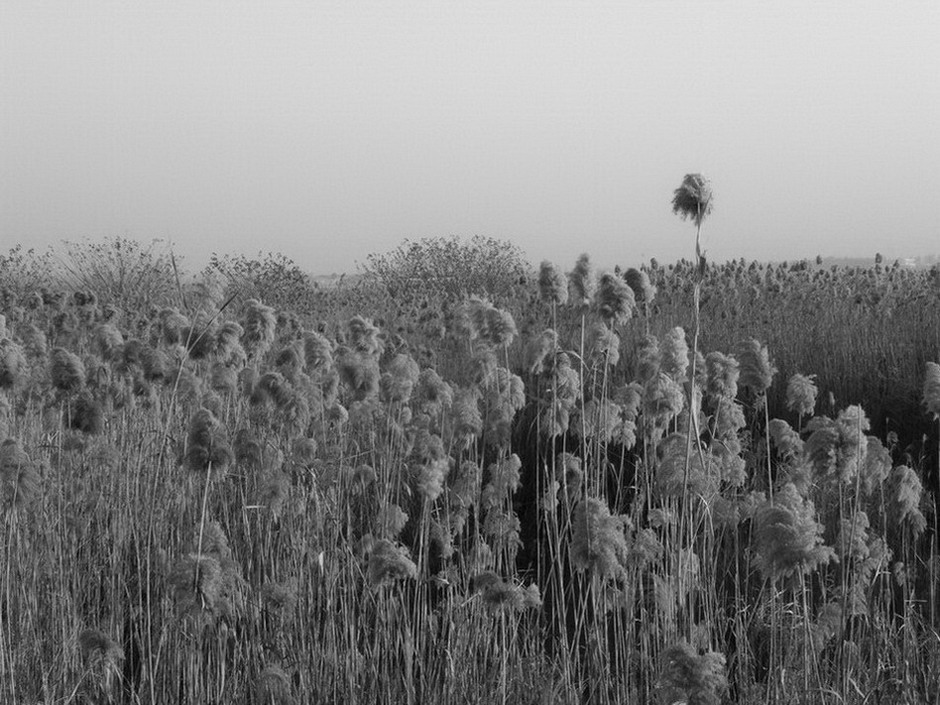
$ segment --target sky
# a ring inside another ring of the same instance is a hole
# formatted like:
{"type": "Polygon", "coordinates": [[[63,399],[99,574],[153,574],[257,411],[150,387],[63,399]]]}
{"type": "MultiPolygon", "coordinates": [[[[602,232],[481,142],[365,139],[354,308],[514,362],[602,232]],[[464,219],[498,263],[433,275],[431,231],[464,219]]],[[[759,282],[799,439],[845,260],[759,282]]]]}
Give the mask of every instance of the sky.
{"type": "Polygon", "coordinates": [[[581,251],[603,266],[692,258],[695,228],[671,213],[671,195],[687,172],[703,173],[713,183],[715,210],[702,229],[708,258],[779,260],[816,256],[912,256],[940,252],[940,225],[936,217],[940,147],[940,2],[694,1],[401,1],[75,0],[4,0],[0,5],[0,252],[18,244],[43,249],[61,242],[116,236],[169,241],[186,264],[198,268],[212,254],[282,252],[311,273],[354,272],[370,253],[390,251],[406,238],[482,235],[512,241],[532,260],[571,265],[581,251]]]}

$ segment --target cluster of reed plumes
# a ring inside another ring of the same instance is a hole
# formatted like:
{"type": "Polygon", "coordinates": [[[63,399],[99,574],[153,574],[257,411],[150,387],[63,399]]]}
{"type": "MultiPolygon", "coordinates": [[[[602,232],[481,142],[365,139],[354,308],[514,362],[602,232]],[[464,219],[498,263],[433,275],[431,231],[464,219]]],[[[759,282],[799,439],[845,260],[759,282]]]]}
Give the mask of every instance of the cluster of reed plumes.
{"type": "MultiPolygon", "coordinates": [[[[817,412],[825,381],[782,362],[763,338],[739,334],[722,349],[696,349],[682,319],[663,316],[661,301],[676,295],[660,268],[596,273],[584,254],[568,273],[543,262],[524,314],[476,297],[425,319],[426,327],[383,329],[369,313],[321,322],[250,299],[239,304],[206,295],[203,303],[124,312],[89,295],[31,294],[12,303],[0,321],[0,508],[5,536],[0,561],[0,702],[314,702],[808,702],[923,701],[937,693],[936,514],[924,488],[925,469],[935,458],[916,457],[892,435],[879,436],[858,400],[839,397],[826,416],[817,412]]],[[[940,418],[940,367],[931,362],[918,372],[923,418],[940,418]]]]}

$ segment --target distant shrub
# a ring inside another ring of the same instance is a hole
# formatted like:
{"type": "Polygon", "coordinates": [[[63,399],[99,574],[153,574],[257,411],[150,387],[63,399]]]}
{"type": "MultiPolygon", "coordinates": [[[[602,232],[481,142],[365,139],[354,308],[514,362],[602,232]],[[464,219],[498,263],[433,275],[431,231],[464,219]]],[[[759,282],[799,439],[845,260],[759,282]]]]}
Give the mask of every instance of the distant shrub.
{"type": "Polygon", "coordinates": [[[145,310],[151,306],[169,304],[177,295],[177,279],[172,254],[167,244],[160,240],[154,240],[148,245],[124,237],[115,237],[100,241],[64,242],[61,256],[54,256],[53,280],[60,288],[94,295],[100,305],[114,304],[126,310],[145,310]]]}
{"type": "Polygon", "coordinates": [[[283,254],[259,253],[256,259],[241,255],[223,255],[213,254],[209,264],[203,272],[204,279],[211,280],[222,275],[225,300],[234,295],[236,301],[241,304],[253,298],[276,308],[303,311],[308,309],[316,288],[309,275],[292,260],[283,254]]]}
{"type": "Polygon", "coordinates": [[[364,267],[366,275],[375,279],[395,298],[419,297],[426,295],[441,297],[449,301],[459,300],[472,295],[487,296],[495,300],[501,300],[512,295],[519,284],[527,281],[531,274],[530,267],[521,249],[509,242],[479,235],[465,241],[453,235],[452,237],[427,238],[417,241],[406,240],[391,252],[370,254],[364,267]]]}
{"type": "Polygon", "coordinates": [[[0,304],[5,307],[24,302],[27,294],[36,294],[36,282],[48,283],[51,266],[49,254],[38,255],[33,249],[24,250],[19,244],[4,254],[0,254],[0,304]]]}

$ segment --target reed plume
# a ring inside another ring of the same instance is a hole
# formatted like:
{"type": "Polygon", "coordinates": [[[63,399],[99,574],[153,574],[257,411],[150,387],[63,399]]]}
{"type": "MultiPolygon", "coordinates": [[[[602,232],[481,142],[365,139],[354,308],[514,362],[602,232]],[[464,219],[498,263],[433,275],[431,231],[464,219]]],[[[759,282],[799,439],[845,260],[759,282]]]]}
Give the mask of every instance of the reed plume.
{"type": "Polygon", "coordinates": [[[632,318],[636,310],[636,306],[634,292],[620,276],[610,272],[606,272],[601,275],[597,284],[594,302],[599,316],[610,327],[622,325],[632,318]]]}
{"type": "Polygon", "coordinates": [[[657,291],[656,287],[651,282],[647,272],[633,268],[628,268],[625,273],[624,277],[628,285],[633,290],[636,303],[649,306],[655,298],[657,291]]]}
{"type": "Polygon", "coordinates": [[[232,461],[234,457],[232,450],[229,445],[223,425],[208,409],[201,408],[194,415],[191,421],[187,438],[186,461],[188,467],[194,471],[206,471],[211,465],[214,471],[224,471],[232,461]]]}
{"type": "Polygon", "coordinates": [[[896,527],[908,527],[914,537],[919,536],[925,529],[927,524],[926,519],[920,509],[921,505],[923,486],[920,479],[915,471],[906,465],[900,465],[891,471],[888,486],[888,517],[896,527]]]}
{"type": "Polygon", "coordinates": [[[787,483],[776,491],[772,502],[767,501],[756,510],[752,542],[756,555],[756,562],[764,577],[774,582],[797,577],[800,573],[807,574],[836,557],[832,547],[823,545],[823,526],[816,521],[814,502],[800,496],[793,483],[787,483]]]}
{"type": "Polygon", "coordinates": [[[750,339],[741,343],[738,349],[738,359],[740,366],[739,384],[752,391],[755,396],[765,395],[772,382],[777,370],[770,360],[767,347],[761,345],[756,339],[750,339]]]}
{"type": "Polygon", "coordinates": [[[471,577],[471,592],[480,594],[487,609],[492,612],[514,612],[526,609],[538,609],[542,604],[538,586],[533,584],[526,588],[511,581],[502,579],[495,573],[491,571],[485,571],[471,577]]]}
{"type": "MultiPolygon", "coordinates": [[[[28,358],[33,359],[42,358],[46,356],[48,346],[46,334],[34,324],[30,323],[23,327],[20,333],[20,339],[23,347],[28,358]]],[[[0,364],[2,364],[2,354],[0,354],[0,364]]],[[[0,343],[1,348],[3,343],[0,343]]]]}
{"type": "Polygon", "coordinates": [[[384,351],[384,342],[380,336],[380,330],[371,321],[360,316],[355,316],[347,323],[348,342],[353,351],[368,357],[379,357],[384,351]]]}
{"type": "Polygon", "coordinates": [[[112,690],[115,680],[120,678],[120,666],[124,659],[123,650],[105,633],[96,629],[84,629],[78,637],[78,645],[86,670],[85,694],[91,702],[112,702],[112,690]]]}
{"type": "Polygon", "coordinates": [[[928,413],[932,414],[935,420],[940,420],[940,365],[933,362],[927,362],[925,379],[923,390],[923,402],[927,409],[928,413]]]}
{"type": "Polygon", "coordinates": [[[677,326],[668,331],[663,338],[660,346],[661,354],[660,370],[679,383],[685,382],[687,378],[687,371],[690,363],[689,354],[689,349],[686,339],[685,331],[677,326]]]}
{"type": "Polygon", "coordinates": [[[419,379],[420,373],[419,366],[412,357],[406,354],[398,354],[387,364],[386,371],[382,376],[380,385],[383,399],[389,401],[404,403],[410,401],[413,391],[419,379]]]}
{"type": "Polygon", "coordinates": [[[327,338],[316,332],[306,332],[303,336],[303,345],[304,353],[307,369],[311,371],[324,371],[332,366],[333,362],[333,346],[327,338]]]}
{"type": "Polygon", "coordinates": [[[347,388],[355,401],[365,401],[378,395],[380,381],[380,372],[377,357],[361,354],[342,346],[337,352],[336,367],[341,381],[347,388]]]}
{"type": "Polygon", "coordinates": [[[442,450],[440,457],[427,457],[415,468],[416,479],[415,484],[419,494],[429,502],[433,502],[442,494],[446,477],[450,467],[449,457],[444,455],[442,450]]]}
{"type": "Polygon", "coordinates": [[[859,467],[862,491],[866,496],[870,495],[882,486],[891,471],[893,464],[890,453],[876,436],[866,436],[865,441],[867,447],[859,467]]]}
{"type": "Polygon", "coordinates": [[[243,332],[241,339],[242,345],[250,359],[254,359],[263,357],[275,340],[276,318],[273,308],[265,305],[255,299],[250,299],[246,303],[242,326],[243,332]]]}
{"type": "Polygon", "coordinates": [[[395,539],[404,530],[409,518],[406,512],[399,505],[392,503],[384,504],[380,507],[376,516],[375,526],[377,535],[382,538],[395,539]]]}
{"type": "Polygon", "coordinates": [[[615,334],[612,329],[601,323],[597,323],[591,326],[588,335],[588,343],[594,363],[601,366],[608,364],[612,367],[616,366],[620,359],[620,337],[615,334]]]}
{"type": "Polygon", "coordinates": [[[713,195],[711,186],[707,179],[700,174],[686,174],[679,188],[675,189],[672,203],[673,213],[679,215],[683,220],[691,219],[696,226],[700,227],[704,219],[712,212],[713,204],[713,195]]]}
{"type": "Polygon", "coordinates": [[[276,469],[267,474],[260,485],[258,495],[258,503],[267,508],[276,519],[280,518],[285,504],[288,500],[290,489],[290,479],[283,471],[276,469]]]}
{"type": "Polygon", "coordinates": [[[104,425],[104,410],[101,403],[86,392],[82,392],[75,399],[71,406],[68,421],[68,427],[89,435],[95,435],[102,432],[104,425]]]}
{"type": "Polygon", "coordinates": [[[211,555],[191,553],[176,563],[167,578],[173,590],[174,598],[180,613],[184,615],[198,615],[205,611],[213,614],[220,607],[224,613],[225,604],[223,571],[219,559],[211,555]]]}
{"type": "Polygon", "coordinates": [[[525,354],[526,358],[526,368],[530,374],[539,374],[551,372],[551,360],[558,348],[558,335],[553,329],[546,329],[537,336],[533,337],[527,345],[525,354]]]}
{"type": "Polygon", "coordinates": [[[369,555],[366,572],[368,581],[375,588],[400,580],[415,579],[417,575],[417,567],[410,557],[407,548],[393,543],[387,539],[380,539],[374,543],[369,555]]]}
{"type": "Polygon", "coordinates": [[[39,496],[40,478],[35,464],[30,459],[22,445],[15,439],[9,438],[0,443],[0,497],[4,506],[14,508],[28,506],[39,496]]]}
{"type": "Polygon", "coordinates": [[[190,327],[190,322],[188,318],[182,314],[175,308],[165,308],[159,312],[159,328],[162,340],[166,345],[171,346],[186,342],[182,332],[190,327]]]}
{"type": "Polygon", "coordinates": [[[804,375],[797,373],[789,378],[786,391],[786,404],[788,409],[795,412],[801,416],[812,416],[815,408],[818,391],[815,381],[815,375],[804,375]]]}
{"type": "Polygon", "coordinates": [[[797,432],[785,421],[777,418],[769,420],[768,432],[778,453],[786,460],[791,460],[799,458],[803,454],[804,443],[797,432]]]}
{"type": "Polygon", "coordinates": [[[428,368],[419,373],[417,383],[413,395],[415,404],[420,411],[433,419],[438,419],[445,409],[449,409],[454,402],[454,394],[451,385],[443,380],[435,370],[428,368]]]}
{"type": "Polygon", "coordinates": [[[573,269],[568,275],[568,281],[569,299],[572,305],[577,308],[585,308],[590,305],[593,300],[595,287],[589,255],[583,252],[578,258],[573,269]]]}
{"type": "Polygon", "coordinates": [[[293,578],[277,582],[268,580],[261,588],[261,598],[263,603],[267,608],[284,616],[289,615],[297,605],[299,593],[299,584],[297,579],[293,578]]]}
{"type": "Polygon", "coordinates": [[[13,389],[21,386],[25,383],[27,375],[27,360],[22,347],[8,338],[1,338],[0,343],[0,389],[13,389]]]}
{"type": "Polygon", "coordinates": [[[663,667],[658,686],[666,703],[684,703],[688,705],[719,705],[728,687],[728,682],[725,673],[726,660],[723,654],[711,651],[700,655],[687,641],[683,640],[665,650],[662,654],[663,667]]]}
{"type": "Polygon", "coordinates": [[[551,263],[547,261],[543,261],[540,266],[538,280],[539,291],[541,299],[546,302],[552,304],[562,305],[566,303],[568,299],[568,288],[564,275],[551,263]]]}
{"type": "Polygon", "coordinates": [[[613,400],[618,405],[620,413],[620,425],[615,434],[615,440],[623,446],[624,450],[631,450],[637,442],[636,432],[637,428],[637,420],[642,402],[643,387],[635,381],[617,388],[614,393],[613,400]]]}
{"type": "Polygon", "coordinates": [[[715,400],[723,399],[730,400],[737,396],[740,367],[738,361],[734,358],[713,350],[705,356],[705,368],[707,377],[705,388],[708,395],[715,400]]]}
{"type": "Polygon", "coordinates": [[[296,701],[292,694],[290,678],[281,666],[274,664],[267,664],[262,670],[255,684],[254,693],[254,702],[260,705],[295,705],[296,701]]]}
{"type": "Polygon", "coordinates": [[[655,336],[650,335],[646,335],[638,342],[636,350],[636,375],[638,383],[645,384],[654,379],[660,372],[662,360],[662,354],[659,342],[655,336]]]}
{"type": "Polygon", "coordinates": [[[123,336],[114,324],[110,323],[104,323],[97,326],[94,333],[95,344],[101,357],[106,360],[113,360],[119,357],[122,353],[124,342],[123,336]]]}
{"type": "Polygon", "coordinates": [[[661,372],[644,385],[642,411],[644,418],[649,426],[662,432],[668,425],[684,408],[686,399],[683,389],[677,382],[667,375],[661,372]]]}
{"type": "Polygon", "coordinates": [[[51,377],[53,385],[56,389],[66,393],[78,391],[84,386],[86,378],[86,371],[84,365],[78,356],[60,347],[55,347],[51,354],[51,377]]]}
{"type": "Polygon", "coordinates": [[[598,498],[586,497],[576,507],[572,518],[571,559],[575,568],[595,576],[602,580],[611,579],[620,579],[624,574],[629,554],[627,539],[627,533],[632,527],[628,518],[624,516],[612,516],[606,503],[598,498]]]}

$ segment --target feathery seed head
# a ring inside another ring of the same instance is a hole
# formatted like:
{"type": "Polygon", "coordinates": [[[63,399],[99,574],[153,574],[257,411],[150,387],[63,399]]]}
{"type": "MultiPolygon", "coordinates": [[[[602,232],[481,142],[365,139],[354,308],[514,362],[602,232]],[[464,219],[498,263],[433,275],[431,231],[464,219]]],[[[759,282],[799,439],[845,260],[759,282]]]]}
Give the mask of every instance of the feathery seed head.
{"type": "Polygon", "coordinates": [[[186,342],[182,332],[190,326],[190,322],[188,318],[182,314],[175,308],[165,308],[159,312],[158,316],[162,333],[162,338],[164,343],[171,346],[186,342]]]}
{"type": "Polygon", "coordinates": [[[210,382],[212,389],[220,394],[230,395],[235,393],[238,386],[238,374],[235,369],[221,362],[214,362],[210,370],[209,375],[210,382]]]}
{"type": "Polygon", "coordinates": [[[655,336],[649,335],[645,335],[639,342],[636,349],[637,367],[637,379],[641,384],[645,384],[655,378],[660,371],[662,360],[662,354],[660,348],[659,342],[655,336]]]}
{"type": "Polygon", "coordinates": [[[411,356],[404,354],[397,354],[386,367],[386,372],[382,377],[382,387],[383,395],[387,400],[403,403],[407,403],[411,398],[414,389],[419,380],[420,372],[418,365],[411,356]]]}
{"type": "Polygon", "coordinates": [[[689,349],[686,339],[685,331],[677,326],[666,333],[661,344],[661,357],[660,370],[680,383],[686,382],[687,370],[689,366],[689,349]]]}
{"type": "Polygon", "coordinates": [[[376,533],[378,536],[392,539],[396,538],[403,530],[408,520],[408,515],[401,507],[393,503],[385,504],[380,507],[376,516],[376,533]]]}
{"type": "Polygon", "coordinates": [[[414,395],[417,409],[433,419],[437,419],[445,408],[449,408],[454,403],[454,395],[451,386],[441,378],[435,370],[428,368],[419,373],[414,395]]]}
{"type": "Polygon", "coordinates": [[[653,301],[657,292],[656,287],[652,285],[648,275],[645,271],[638,270],[634,268],[628,268],[624,276],[628,285],[633,291],[636,303],[648,305],[653,301]]]}
{"type": "Polygon", "coordinates": [[[797,373],[789,378],[786,393],[786,403],[789,410],[794,411],[802,416],[812,416],[814,412],[818,391],[815,381],[815,375],[804,375],[797,373]]]}
{"type": "Polygon", "coordinates": [[[725,655],[711,651],[700,655],[687,641],[683,640],[662,652],[663,667],[658,686],[667,703],[685,703],[689,705],[718,705],[728,687],[728,682],[725,673],[725,655]]]}
{"type": "Polygon", "coordinates": [[[344,347],[337,351],[336,367],[341,381],[351,393],[354,401],[364,401],[375,397],[379,390],[380,374],[377,356],[361,354],[344,347]]]}
{"type": "Polygon", "coordinates": [[[347,323],[348,342],[353,350],[365,356],[374,357],[380,356],[384,350],[384,343],[380,336],[380,330],[371,321],[360,316],[355,316],[347,323]]]}
{"type": "Polygon", "coordinates": [[[383,538],[375,542],[369,555],[367,567],[367,577],[370,584],[374,587],[379,587],[388,583],[403,579],[414,579],[417,575],[417,566],[410,558],[408,550],[404,547],[393,543],[389,540],[383,538]]]}
{"type": "Polygon", "coordinates": [[[823,526],[817,523],[814,503],[800,496],[793,483],[787,483],[775,493],[773,501],[767,501],[755,511],[753,541],[757,564],[764,576],[772,581],[794,578],[801,573],[809,574],[819,566],[827,563],[835,557],[834,549],[823,545],[823,526]]]}
{"type": "Polygon", "coordinates": [[[86,669],[86,695],[92,702],[112,702],[112,685],[115,678],[119,676],[120,664],[124,658],[123,650],[109,637],[102,631],[95,629],[86,629],[78,636],[78,644],[86,669]]]}
{"type": "Polygon", "coordinates": [[[680,384],[666,374],[659,372],[644,385],[642,411],[647,423],[654,429],[665,430],[668,425],[683,409],[685,405],[685,394],[680,384]]]}
{"type": "Polygon", "coordinates": [[[890,475],[889,486],[888,517],[896,527],[909,527],[914,537],[919,536],[926,527],[926,520],[920,509],[923,487],[920,479],[915,471],[908,466],[902,465],[895,468],[890,475]]]}
{"type": "Polygon", "coordinates": [[[104,419],[104,411],[102,405],[87,392],[81,392],[74,400],[70,408],[68,421],[69,427],[90,435],[95,435],[103,431],[104,419]]]}
{"type": "Polygon", "coordinates": [[[481,338],[490,345],[497,348],[510,346],[518,333],[513,317],[509,312],[489,306],[486,311],[486,324],[481,338]]]}
{"type": "Polygon", "coordinates": [[[17,440],[9,438],[0,443],[0,500],[4,506],[16,508],[28,505],[38,496],[40,487],[40,478],[35,464],[31,462],[26,452],[17,440]]]}
{"type": "Polygon", "coordinates": [[[706,217],[711,213],[713,206],[713,194],[709,181],[700,174],[686,174],[679,188],[675,189],[672,201],[673,213],[679,215],[683,220],[690,218],[696,226],[700,226],[706,217]]]}
{"type": "Polygon", "coordinates": [[[770,360],[767,347],[762,345],[755,339],[749,339],[740,345],[738,351],[738,358],[740,365],[740,373],[739,384],[751,390],[757,396],[764,395],[771,384],[777,370],[770,360]]]}
{"type": "Polygon", "coordinates": [[[213,612],[220,606],[223,600],[223,572],[219,559],[212,555],[191,553],[177,563],[170,573],[169,580],[177,604],[182,614],[198,614],[204,611],[213,612]]]}
{"type": "Polygon", "coordinates": [[[74,354],[60,347],[55,347],[51,355],[51,376],[53,385],[58,389],[66,393],[78,391],[84,386],[86,377],[85,367],[80,359],[74,354]]]}
{"type": "Polygon", "coordinates": [[[223,426],[213,414],[207,408],[200,408],[194,415],[191,421],[187,439],[186,462],[189,468],[194,471],[205,471],[211,466],[216,471],[224,471],[233,459],[233,454],[227,440],[223,426]]]}
{"type": "Polygon", "coordinates": [[[566,303],[568,299],[568,288],[564,275],[551,263],[547,261],[543,261],[540,266],[538,281],[540,296],[544,302],[562,305],[566,303]]]}
{"type": "Polygon", "coordinates": [[[734,358],[713,350],[705,356],[706,384],[706,392],[713,400],[724,399],[729,400],[737,397],[738,383],[740,372],[739,362],[734,358]]]}
{"type": "Polygon", "coordinates": [[[803,453],[804,443],[797,432],[785,421],[780,419],[771,419],[768,428],[768,432],[779,454],[785,459],[790,460],[800,457],[803,453]]]}
{"type": "Polygon", "coordinates": [[[264,604],[270,609],[285,614],[292,612],[297,603],[299,586],[297,580],[293,578],[279,582],[269,581],[262,586],[261,597],[264,604]]]}
{"type": "Polygon", "coordinates": [[[106,360],[111,360],[115,359],[121,355],[124,342],[123,336],[113,323],[104,323],[96,327],[94,334],[95,344],[102,358],[106,360]]]}
{"type": "Polygon", "coordinates": [[[235,321],[228,321],[221,324],[215,331],[214,340],[215,354],[222,360],[227,360],[239,352],[243,355],[245,354],[240,342],[245,330],[235,321]]]}
{"type": "Polygon", "coordinates": [[[627,534],[632,528],[628,518],[623,516],[612,516],[606,503],[596,498],[586,497],[576,506],[572,519],[571,557],[574,565],[578,570],[597,576],[601,580],[622,578],[625,570],[629,551],[627,543],[627,534]]]}
{"type": "Polygon", "coordinates": [[[22,347],[8,338],[1,338],[0,343],[0,389],[12,389],[20,386],[26,381],[27,361],[22,347]]]}
{"type": "Polygon", "coordinates": [[[243,331],[241,342],[249,358],[262,358],[274,341],[277,320],[273,308],[265,305],[255,299],[250,299],[246,303],[242,327],[243,331]]]}
{"type": "Polygon", "coordinates": [[[274,363],[278,370],[287,378],[292,380],[305,368],[305,359],[302,344],[298,341],[293,341],[283,346],[277,353],[274,359],[274,363]]]}
{"type": "Polygon", "coordinates": [[[598,364],[603,365],[608,364],[612,367],[616,366],[620,358],[620,337],[615,334],[612,329],[601,323],[596,323],[590,328],[588,338],[590,347],[592,351],[592,359],[598,364]]]}
{"type": "Polygon", "coordinates": [[[636,310],[636,305],[633,291],[621,277],[610,272],[604,272],[599,280],[595,297],[595,303],[599,314],[603,321],[612,327],[623,324],[633,316],[636,310]]]}
{"type": "Polygon", "coordinates": [[[267,664],[261,672],[255,685],[255,696],[254,701],[261,705],[294,705],[296,701],[292,694],[290,678],[280,665],[274,664],[267,664]]]}
{"type": "Polygon", "coordinates": [[[259,488],[258,503],[263,506],[267,507],[275,518],[279,518],[283,509],[284,505],[288,498],[290,490],[290,481],[287,475],[280,470],[275,470],[266,475],[259,488]]]}
{"type": "Polygon", "coordinates": [[[935,420],[940,420],[940,365],[934,362],[927,362],[925,379],[923,391],[923,402],[927,409],[928,413],[932,414],[935,420]]]}
{"type": "Polygon", "coordinates": [[[307,369],[312,372],[316,370],[325,370],[330,368],[333,363],[333,346],[327,338],[316,332],[305,332],[303,338],[304,353],[307,369]]]}
{"type": "Polygon", "coordinates": [[[573,306],[581,308],[589,306],[593,299],[595,284],[592,274],[592,269],[588,253],[582,253],[578,258],[573,270],[568,275],[569,298],[573,306]]]}
{"type": "Polygon", "coordinates": [[[102,631],[95,629],[86,629],[79,634],[78,644],[83,658],[89,661],[99,660],[115,664],[124,658],[122,649],[108,636],[102,631]]]}

